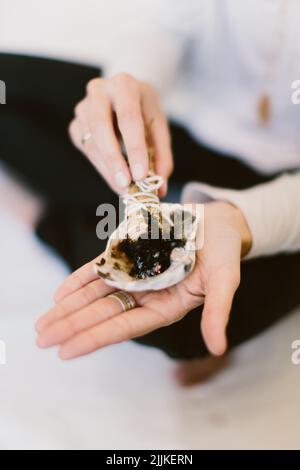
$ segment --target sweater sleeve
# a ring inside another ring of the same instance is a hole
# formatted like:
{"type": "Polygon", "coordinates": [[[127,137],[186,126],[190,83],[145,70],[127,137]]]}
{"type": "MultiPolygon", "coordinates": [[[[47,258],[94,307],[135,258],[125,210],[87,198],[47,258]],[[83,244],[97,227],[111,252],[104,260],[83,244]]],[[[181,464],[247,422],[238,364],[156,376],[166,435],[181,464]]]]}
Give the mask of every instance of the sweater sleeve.
{"type": "Polygon", "coordinates": [[[223,188],[217,188],[204,184],[193,182],[187,184],[184,189],[182,196],[183,202],[207,202],[213,200],[222,200],[230,202],[241,209],[247,221],[252,234],[253,243],[251,249],[246,258],[248,259],[260,256],[271,255],[282,252],[292,252],[300,250],[300,172],[284,174],[273,181],[244,190],[231,190],[223,188]]]}
{"type": "Polygon", "coordinates": [[[107,38],[107,43],[105,48],[104,73],[106,77],[123,72],[128,73],[140,80],[146,81],[156,87],[162,94],[173,81],[177,78],[188,42],[193,33],[192,15],[194,11],[191,5],[178,3],[168,0],[153,0],[149,2],[134,2],[130,1],[127,5],[123,25],[118,24],[112,28],[107,38]]]}

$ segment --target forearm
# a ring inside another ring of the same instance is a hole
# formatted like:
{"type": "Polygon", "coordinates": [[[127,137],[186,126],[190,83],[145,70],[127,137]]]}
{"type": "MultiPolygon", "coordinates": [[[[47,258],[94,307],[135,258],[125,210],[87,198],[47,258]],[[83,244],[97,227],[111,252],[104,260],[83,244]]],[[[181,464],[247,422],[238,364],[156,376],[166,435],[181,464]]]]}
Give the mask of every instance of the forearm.
{"type": "Polygon", "coordinates": [[[184,191],[183,196],[184,201],[202,202],[209,199],[213,199],[227,201],[239,208],[243,214],[248,224],[252,237],[252,246],[246,258],[251,258],[259,256],[270,255],[281,252],[291,252],[300,250],[300,172],[293,174],[287,174],[280,177],[269,183],[256,186],[247,190],[239,191],[213,187],[205,184],[191,183],[187,185],[184,191]]]}

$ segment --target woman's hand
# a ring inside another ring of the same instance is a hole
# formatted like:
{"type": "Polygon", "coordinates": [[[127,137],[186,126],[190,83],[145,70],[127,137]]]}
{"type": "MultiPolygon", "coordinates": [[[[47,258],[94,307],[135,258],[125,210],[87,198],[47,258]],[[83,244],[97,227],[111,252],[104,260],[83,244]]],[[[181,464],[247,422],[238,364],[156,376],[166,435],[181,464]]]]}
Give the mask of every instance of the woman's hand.
{"type": "MultiPolygon", "coordinates": [[[[148,156],[145,132],[145,125],[151,124],[147,138],[154,149],[155,171],[167,181],[173,169],[170,137],[167,120],[160,107],[159,99],[154,89],[149,85],[126,74],[120,74],[108,79],[95,78],[88,83],[86,97],[75,107],[75,118],[71,123],[69,129],[72,141],[79,150],[84,153],[113,189],[120,194],[127,188],[132,180],[138,181],[146,177],[148,172],[148,156]],[[128,157],[129,167],[121,151],[120,145],[114,127],[113,112],[116,116],[118,127],[122,136],[128,157]],[[84,136],[91,134],[91,138],[84,143],[82,140],[84,136]]],[[[161,197],[165,195],[167,187],[165,183],[160,192],[161,197]]]]}
{"type": "Polygon", "coordinates": [[[204,303],[201,325],[202,335],[211,354],[220,355],[226,351],[226,330],[234,294],[239,284],[241,256],[249,250],[251,245],[251,236],[246,222],[239,209],[225,202],[214,202],[205,206],[205,237],[203,249],[198,252],[195,268],[189,276],[176,286],[160,291],[151,291],[133,294],[139,307],[123,313],[117,300],[105,296],[116,290],[107,285],[93,273],[93,262],[89,263],[68,277],[56,294],[56,306],[38,321],[36,327],[38,334],[37,344],[41,347],[60,345],[60,358],[69,359],[90,353],[105,346],[134,338],[171,324],[183,318],[188,312],[204,303]]]}

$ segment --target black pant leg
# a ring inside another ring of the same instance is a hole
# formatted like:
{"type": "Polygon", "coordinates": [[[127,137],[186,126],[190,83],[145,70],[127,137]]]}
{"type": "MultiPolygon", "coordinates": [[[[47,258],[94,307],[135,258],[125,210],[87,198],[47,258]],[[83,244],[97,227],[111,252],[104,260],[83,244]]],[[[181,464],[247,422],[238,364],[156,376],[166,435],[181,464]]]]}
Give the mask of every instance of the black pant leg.
{"type": "Polygon", "coordinates": [[[6,162],[29,184],[53,204],[95,204],[109,199],[111,192],[100,176],[84,156],[73,147],[68,135],[68,127],[73,117],[73,110],[78,101],[83,97],[87,82],[92,78],[100,74],[100,70],[83,66],[66,63],[59,61],[10,55],[0,54],[0,62],[1,76],[5,81],[7,86],[7,105],[0,107],[0,158],[6,162]]]}
{"type": "Polygon", "coordinates": [[[96,238],[96,225],[99,220],[96,216],[96,207],[103,202],[118,206],[118,199],[91,164],[72,144],[68,135],[68,126],[73,116],[73,108],[84,95],[87,82],[101,73],[99,69],[59,61],[5,54],[0,54],[1,79],[5,80],[7,87],[7,104],[0,107],[0,157],[16,174],[45,199],[47,206],[46,212],[36,229],[42,240],[54,247],[69,264],[73,270],[97,255],[105,249],[105,243],[96,238]]]}

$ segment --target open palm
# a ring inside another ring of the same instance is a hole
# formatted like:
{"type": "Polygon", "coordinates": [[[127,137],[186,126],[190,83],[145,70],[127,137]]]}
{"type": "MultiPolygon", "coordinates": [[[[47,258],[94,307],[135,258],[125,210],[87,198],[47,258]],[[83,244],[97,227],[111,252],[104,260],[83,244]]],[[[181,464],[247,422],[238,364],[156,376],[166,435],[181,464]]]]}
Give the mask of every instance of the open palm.
{"type": "Polygon", "coordinates": [[[107,296],[116,290],[106,285],[94,272],[93,267],[95,261],[90,262],[69,276],[58,290],[56,296],[56,305],[38,321],[36,327],[38,334],[37,344],[41,347],[60,346],[59,356],[63,359],[69,359],[93,352],[105,346],[144,335],[154,330],[171,324],[183,318],[191,310],[204,303],[201,325],[202,333],[208,347],[213,354],[222,354],[226,349],[226,326],[228,322],[233,296],[239,284],[241,255],[243,247],[244,222],[237,213],[237,209],[226,203],[218,202],[207,205],[205,213],[205,240],[203,249],[197,252],[197,259],[193,272],[177,285],[161,291],[150,291],[133,293],[138,307],[124,313],[117,300],[107,296]]]}

